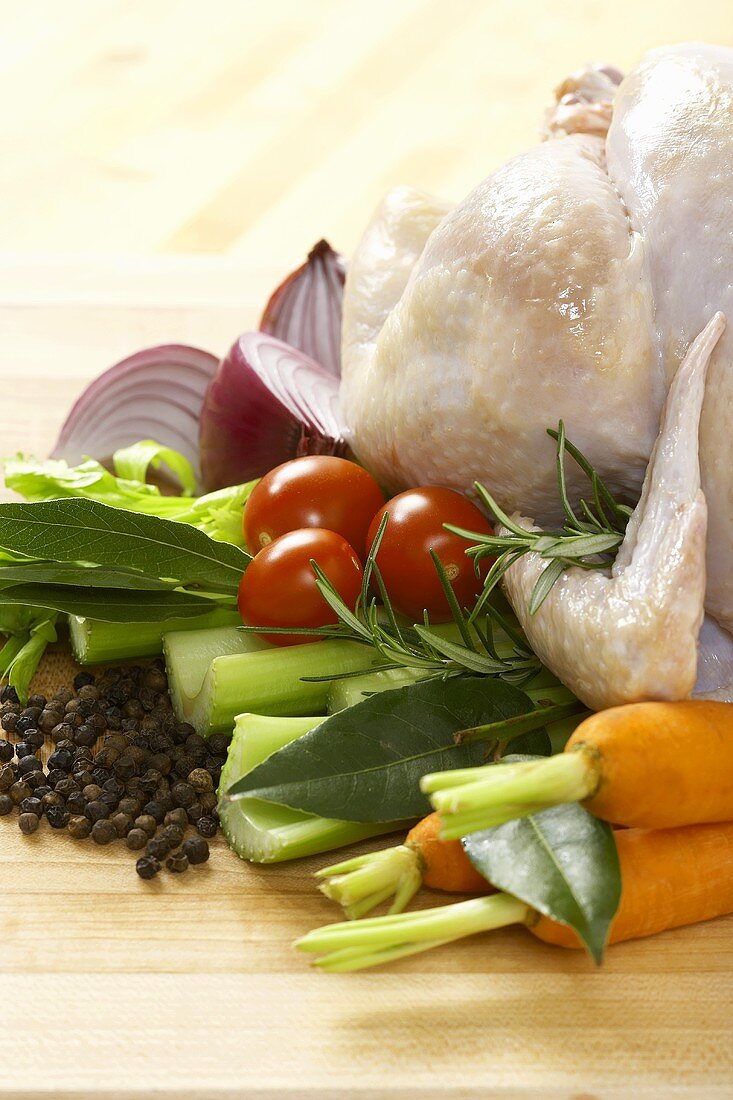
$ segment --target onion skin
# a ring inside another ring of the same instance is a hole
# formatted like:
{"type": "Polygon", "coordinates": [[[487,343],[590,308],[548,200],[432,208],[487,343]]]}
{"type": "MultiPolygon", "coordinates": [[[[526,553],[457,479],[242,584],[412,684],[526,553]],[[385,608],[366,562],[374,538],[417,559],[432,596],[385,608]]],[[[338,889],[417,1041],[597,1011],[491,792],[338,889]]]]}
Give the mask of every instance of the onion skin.
{"type": "Polygon", "coordinates": [[[260,323],[260,330],[276,337],[303,352],[337,378],[341,376],[341,333],[343,296],[346,268],[344,259],[324,240],[320,240],[310,252],[305,263],[289,275],[270,297],[260,323]]]}
{"type": "Polygon", "coordinates": [[[338,380],[300,351],[265,333],[255,332],[241,335],[220,364],[206,394],[200,420],[200,457],[204,487],[209,491],[259,478],[277,466],[295,457],[318,454],[344,456],[347,452],[339,409],[338,380]]]}
{"type": "Polygon", "coordinates": [[[92,382],[75,402],[60,432],[50,457],[75,465],[88,456],[111,468],[111,458],[115,451],[147,437],[187,457],[200,483],[200,472],[197,439],[199,418],[208,387],[218,367],[216,356],[197,348],[173,344],[146,348],[115,364],[92,382]]]}

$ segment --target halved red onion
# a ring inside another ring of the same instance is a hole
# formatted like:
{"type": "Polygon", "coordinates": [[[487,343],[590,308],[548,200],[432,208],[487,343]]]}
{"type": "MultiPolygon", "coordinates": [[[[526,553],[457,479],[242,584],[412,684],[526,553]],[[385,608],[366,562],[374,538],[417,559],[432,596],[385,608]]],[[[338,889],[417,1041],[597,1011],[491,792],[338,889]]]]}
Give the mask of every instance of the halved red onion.
{"type": "Polygon", "coordinates": [[[152,439],[183,454],[191,464],[200,482],[198,435],[199,418],[207,389],[218,368],[218,360],[208,352],[189,346],[171,344],[144,349],[111,367],[89,385],[74,404],[62,428],[50,457],[63,459],[74,465],[86,455],[108,465],[115,450],[143,439],[152,439]]]}
{"type": "Polygon", "coordinates": [[[337,378],[341,373],[341,333],[343,293],[346,270],[345,260],[324,240],[320,240],[312,249],[305,263],[290,275],[272,295],[262,316],[260,329],[280,339],[303,352],[337,378]]]}
{"type": "Polygon", "coordinates": [[[241,335],[222,361],[206,395],[200,419],[200,457],[203,481],[207,491],[259,477],[284,461],[306,454],[342,455],[347,451],[339,411],[339,381],[301,351],[266,333],[252,332],[241,335]]]}

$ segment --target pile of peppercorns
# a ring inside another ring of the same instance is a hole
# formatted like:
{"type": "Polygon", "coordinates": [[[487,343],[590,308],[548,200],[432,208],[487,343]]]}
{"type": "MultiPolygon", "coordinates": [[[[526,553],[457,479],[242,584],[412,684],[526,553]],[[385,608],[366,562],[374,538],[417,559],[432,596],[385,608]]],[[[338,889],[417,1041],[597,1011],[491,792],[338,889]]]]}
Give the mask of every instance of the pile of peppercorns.
{"type": "Polygon", "coordinates": [[[18,824],[25,836],[36,832],[44,816],[52,829],[66,830],[75,840],[90,838],[100,846],[122,839],[131,851],[141,852],[135,867],[142,879],[154,879],[163,865],[174,874],[209,860],[208,840],[218,832],[217,788],[230,737],[218,734],[205,741],[189,724],[177,721],[170,704],[163,662],[157,660],[149,666],[129,666],[107,669],[97,678],[83,671],[74,678],[73,689],[62,688],[49,698],[32,694],[24,708],[11,686],[0,691],[0,726],[12,739],[0,738],[0,816],[18,812],[18,824]],[[44,769],[39,753],[49,737],[55,746],[44,769]]]}

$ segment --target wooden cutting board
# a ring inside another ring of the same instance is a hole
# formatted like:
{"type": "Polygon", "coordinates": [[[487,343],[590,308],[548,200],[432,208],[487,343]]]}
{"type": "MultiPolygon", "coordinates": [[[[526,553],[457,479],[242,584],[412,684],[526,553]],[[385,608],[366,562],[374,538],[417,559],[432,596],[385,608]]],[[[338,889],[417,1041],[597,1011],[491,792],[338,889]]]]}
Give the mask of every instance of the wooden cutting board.
{"type": "MultiPolygon", "coordinates": [[[[582,957],[539,944],[522,928],[480,937],[377,971],[347,977],[315,973],[289,946],[296,936],[339,915],[316,891],[310,875],[323,859],[277,868],[248,867],[218,843],[207,866],[145,884],[137,878],[126,848],[101,849],[43,829],[30,839],[20,836],[14,817],[0,820],[0,1096],[19,1098],[230,1098],[437,1098],[495,1097],[504,1100],[617,1100],[641,1097],[731,1098],[733,1089],[733,918],[613,948],[601,971],[582,957]]],[[[12,260],[0,262],[0,371],[3,451],[46,451],[68,405],[89,377],[143,344],[185,340],[221,352],[242,328],[253,325],[276,273],[221,259],[173,257],[144,260],[12,260]]]]}

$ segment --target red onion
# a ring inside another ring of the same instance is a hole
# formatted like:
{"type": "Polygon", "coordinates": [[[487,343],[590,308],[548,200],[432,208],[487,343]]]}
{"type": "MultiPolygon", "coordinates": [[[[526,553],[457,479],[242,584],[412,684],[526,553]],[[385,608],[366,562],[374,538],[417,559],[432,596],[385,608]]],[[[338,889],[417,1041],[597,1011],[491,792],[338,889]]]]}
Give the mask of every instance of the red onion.
{"type": "Polygon", "coordinates": [[[305,264],[289,275],[271,297],[262,316],[260,329],[302,351],[336,377],[341,377],[341,354],[340,350],[343,292],[346,271],[344,259],[325,240],[321,240],[312,249],[305,264]]]}
{"type": "Polygon", "coordinates": [[[143,439],[152,439],[183,454],[189,461],[200,481],[200,468],[197,442],[199,417],[208,386],[217,369],[218,360],[208,352],[184,345],[163,345],[142,350],[111,367],[89,385],[75,403],[62,428],[51,455],[75,465],[86,455],[107,464],[116,450],[143,439]]]}
{"type": "Polygon", "coordinates": [[[344,454],[346,450],[339,413],[337,379],[300,351],[265,333],[253,332],[242,335],[222,361],[206,395],[200,419],[200,455],[204,487],[209,491],[258,478],[281,463],[304,454],[344,454]]]}

